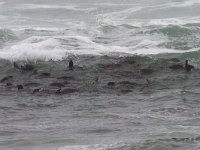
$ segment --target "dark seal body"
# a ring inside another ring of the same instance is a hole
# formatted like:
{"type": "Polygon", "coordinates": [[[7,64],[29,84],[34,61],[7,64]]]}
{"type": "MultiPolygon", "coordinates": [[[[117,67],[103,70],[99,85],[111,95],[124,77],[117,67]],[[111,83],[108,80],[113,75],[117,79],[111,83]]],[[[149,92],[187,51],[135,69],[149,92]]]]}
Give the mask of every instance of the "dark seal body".
{"type": "Polygon", "coordinates": [[[186,60],[185,63],[185,67],[186,71],[190,72],[194,67],[194,66],[188,64],[188,60],[186,60]]]}
{"type": "Polygon", "coordinates": [[[70,60],[69,63],[69,70],[73,70],[74,68],[74,64],[72,60],[70,60]]]}

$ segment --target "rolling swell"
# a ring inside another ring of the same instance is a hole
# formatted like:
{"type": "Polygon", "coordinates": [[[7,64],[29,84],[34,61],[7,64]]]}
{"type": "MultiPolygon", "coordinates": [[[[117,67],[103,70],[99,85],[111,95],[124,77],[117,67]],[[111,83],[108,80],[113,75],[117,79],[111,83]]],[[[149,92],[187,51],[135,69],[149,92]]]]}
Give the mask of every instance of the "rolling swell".
{"type": "Polygon", "coordinates": [[[164,47],[170,49],[180,50],[181,53],[181,50],[184,54],[184,50],[186,52],[189,50],[193,51],[193,50],[197,49],[198,51],[199,43],[199,34],[198,25],[196,26],[188,26],[187,24],[183,26],[175,26],[171,25],[162,27],[164,26],[158,27],[160,26],[153,27],[152,25],[152,29],[151,29],[145,33],[150,34],[157,34],[162,35],[168,39],[166,41],[159,44],[158,47],[164,47]],[[157,29],[154,29],[155,28],[157,29]]]}
{"type": "Polygon", "coordinates": [[[4,29],[0,29],[0,40],[2,44],[8,42],[16,42],[14,43],[9,43],[9,45],[5,47],[1,47],[3,52],[1,56],[2,59],[17,60],[35,60],[39,59],[50,60],[50,59],[57,60],[62,60],[63,58],[67,58],[69,54],[82,55],[109,55],[112,53],[118,53],[118,55],[125,54],[139,54],[146,55],[150,54],[169,53],[182,53],[189,52],[198,51],[199,43],[199,24],[171,25],[146,25],[139,27],[134,25],[130,23],[122,24],[111,24],[99,24],[95,27],[93,26],[89,32],[87,29],[88,25],[84,25],[77,28],[71,29],[71,27],[67,28],[35,28],[15,30],[22,36],[18,38],[12,30],[4,29]]]}

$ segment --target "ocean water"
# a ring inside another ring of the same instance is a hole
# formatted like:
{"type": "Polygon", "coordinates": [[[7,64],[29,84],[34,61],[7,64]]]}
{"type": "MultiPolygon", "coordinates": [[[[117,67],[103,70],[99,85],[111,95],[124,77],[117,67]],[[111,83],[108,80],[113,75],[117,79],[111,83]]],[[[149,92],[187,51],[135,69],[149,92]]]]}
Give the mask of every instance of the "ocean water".
{"type": "Polygon", "coordinates": [[[0,0],[0,79],[9,76],[13,76],[9,79],[0,81],[0,149],[5,150],[162,150],[199,150],[200,146],[200,84],[199,80],[200,68],[200,0],[93,0],[0,0]],[[13,67],[13,62],[23,65],[27,63],[33,64],[37,72],[21,72],[13,67]],[[183,69],[173,70],[168,67],[174,64],[184,65],[186,59],[195,67],[190,73],[183,69]],[[74,61],[75,67],[74,71],[68,71],[67,66],[70,59],[74,61]],[[23,85],[25,89],[17,90],[16,85],[23,85]]]}

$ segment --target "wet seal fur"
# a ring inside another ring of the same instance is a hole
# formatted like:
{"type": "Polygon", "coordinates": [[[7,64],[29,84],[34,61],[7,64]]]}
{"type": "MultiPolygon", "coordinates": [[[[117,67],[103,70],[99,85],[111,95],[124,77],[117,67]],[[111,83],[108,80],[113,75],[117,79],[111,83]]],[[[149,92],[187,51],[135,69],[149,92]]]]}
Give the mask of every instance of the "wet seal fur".
{"type": "Polygon", "coordinates": [[[115,82],[108,82],[107,85],[110,86],[115,86],[115,82]]]}
{"type": "Polygon", "coordinates": [[[74,64],[72,60],[70,60],[69,63],[68,68],[69,66],[69,70],[74,70],[74,64]]]}
{"type": "Polygon", "coordinates": [[[23,85],[19,84],[15,86],[18,88],[16,89],[20,90],[24,89],[23,85]]]}
{"type": "Polygon", "coordinates": [[[185,63],[184,67],[182,64],[174,64],[168,67],[171,69],[175,70],[184,69],[189,72],[193,69],[194,69],[194,66],[189,64],[188,65],[188,60],[186,60],[185,63]]]}

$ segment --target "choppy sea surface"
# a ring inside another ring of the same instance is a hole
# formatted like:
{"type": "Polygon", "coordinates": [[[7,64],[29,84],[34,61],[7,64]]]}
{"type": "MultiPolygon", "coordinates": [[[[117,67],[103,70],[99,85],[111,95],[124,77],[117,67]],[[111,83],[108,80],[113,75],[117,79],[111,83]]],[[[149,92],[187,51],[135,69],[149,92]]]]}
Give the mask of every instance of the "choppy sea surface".
{"type": "Polygon", "coordinates": [[[0,0],[0,83],[0,149],[5,150],[162,150],[200,150],[200,77],[200,0],[58,0],[0,0]],[[23,65],[28,62],[36,68],[38,72],[21,72],[13,67],[13,62],[23,65]],[[192,71],[188,72],[183,69],[174,70],[169,67],[174,64],[184,65],[186,59],[195,67],[192,71]],[[75,66],[74,72],[67,69],[69,59],[73,59],[75,66]],[[16,85],[24,85],[23,90],[17,90],[16,85]],[[13,76],[6,80],[1,80],[7,76],[13,76]]]}

